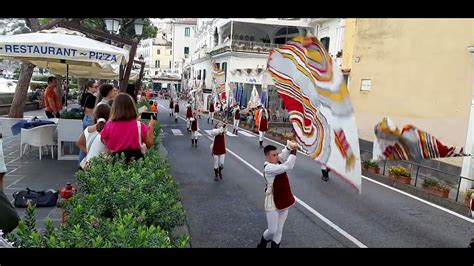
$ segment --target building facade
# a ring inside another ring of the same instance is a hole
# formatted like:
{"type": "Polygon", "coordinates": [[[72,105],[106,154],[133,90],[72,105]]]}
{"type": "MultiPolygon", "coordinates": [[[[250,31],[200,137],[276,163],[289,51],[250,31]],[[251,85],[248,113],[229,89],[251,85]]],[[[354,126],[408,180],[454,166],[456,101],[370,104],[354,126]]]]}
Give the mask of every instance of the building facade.
{"type": "MultiPolygon", "coordinates": [[[[448,145],[464,146],[468,152],[472,153],[473,123],[468,122],[473,119],[473,101],[474,56],[467,48],[474,45],[474,19],[347,19],[345,25],[345,34],[343,64],[343,69],[350,72],[350,83],[349,88],[361,139],[372,141],[374,137],[373,128],[384,116],[389,116],[398,125],[412,124],[432,134],[448,145]]],[[[463,167],[461,175],[473,177],[469,156],[465,158],[449,158],[442,161],[463,167]]],[[[468,184],[463,183],[461,190],[468,184]]]]}
{"type": "Polygon", "coordinates": [[[183,66],[191,61],[191,56],[194,52],[196,44],[195,32],[197,19],[178,19],[171,22],[172,53],[172,63],[171,68],[173,71],[173,73],[182,74],[183,66]]]}
{"type": "MultiPolygon", "coordinates": [[[[246,106],[254,86],[260,94],[263,87],[267,87],[267,80],[264,73],[270,50],[277,47],[296,35],[314,34],[314,29],[306,19],[235,19],[198,19],[196,32],[197,46],[190,63],[186,65],[184,75],[185,81],[196,80],[203,84],[205,109],[209,106],[212,84],[212,64],[214,63],[225,72],[225,84],[227,97],[233,97],[230,92],[231,87],[235,90],[239,89],[243,92],[239,102],[240,106],[246,106]]],[[[275,104],[279,106],[280,102],[275,104]]]]}

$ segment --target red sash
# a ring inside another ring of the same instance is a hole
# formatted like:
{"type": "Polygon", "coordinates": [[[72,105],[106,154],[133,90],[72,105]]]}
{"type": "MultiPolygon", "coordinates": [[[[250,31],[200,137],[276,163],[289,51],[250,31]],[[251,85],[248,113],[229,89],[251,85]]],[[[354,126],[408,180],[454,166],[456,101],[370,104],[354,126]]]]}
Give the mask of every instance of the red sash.
{"type": "Polygon", "coordinates": [[[209,110],[209,112],[214,112],[214,104],[211,104],[209,110]]]}
{"type": "Polygon", "coordinates": [[[191,130],[193,131],[197,131],[197,121],[195,118],[195,120],[191,122],[191,130]]]}
{"type": "Polygon", "coordinates": [[[176,104],[174,107],[174,111],[177,113],[179,113],[179,104],[176,104]]]}
{"type": "Polygon", "coordinates": [[[235,115],[234,119],[235,117],[235,119],[240,120],[240,111],[238,110],[236,110],[235,115]]]}
{"type": "Polygon", "coordinates": [[[191,107],[187,107],[186,117],[189,118],[193,117],[192,116],[192,108],[191,107]]]}
{"type": "Polygon", "coordinates": [[[262,118],[259,125],[259,131],[266,132],[268,129],[268,122],[266,118],[264,117],[262,117],[262,118]]]}

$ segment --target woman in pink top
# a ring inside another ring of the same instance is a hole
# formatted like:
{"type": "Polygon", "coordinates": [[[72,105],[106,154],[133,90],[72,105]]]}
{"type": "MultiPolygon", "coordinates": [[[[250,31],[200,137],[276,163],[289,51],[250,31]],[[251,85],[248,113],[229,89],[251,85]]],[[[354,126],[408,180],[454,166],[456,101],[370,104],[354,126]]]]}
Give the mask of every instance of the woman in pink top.
{"type": "Polygon", "coordinates": [[[121,93],[115,97],[112,105],[110,119],[105,125],[104,129],[101,132],[101,138],[107,150],[114,155],[124,153],[127,163],[132,159],[137,160],[144,157],[141,151],[141,146],[143,142],[148,149],[152,147],[154,142],[154,131],[153,129],[156,121],[152,119],[148,126],[142,122],[137,121],[138,115],[136,107],[132,97],[129,94],[121,93]],[[139,133],[141,130],[141,135],[139,138],[139,133]],[[138,142],[141,138],[141,143],[138,142]]]}

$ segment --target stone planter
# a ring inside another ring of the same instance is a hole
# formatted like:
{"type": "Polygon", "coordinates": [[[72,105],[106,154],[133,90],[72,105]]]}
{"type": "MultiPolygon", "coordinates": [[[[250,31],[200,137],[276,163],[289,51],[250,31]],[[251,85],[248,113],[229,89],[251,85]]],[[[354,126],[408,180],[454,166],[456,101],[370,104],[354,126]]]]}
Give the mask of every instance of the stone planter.
{"type": "Polygon", "coordinates": [[[422,188],[426,191],[437,196],[438,196],[442,198],[448,198],[450,189],[446,189],[435,186],[430,186],[422,185],[422,188]]]}
{"type": "Polygon", "coordinates": [[[389,174],[389,178],[390,178],[394,181],[401,182],[399,183],[410,185],[411,183],[411,179],[413,178],[409,177],[402,176],[398,176],[391,174],[389,174]]]}

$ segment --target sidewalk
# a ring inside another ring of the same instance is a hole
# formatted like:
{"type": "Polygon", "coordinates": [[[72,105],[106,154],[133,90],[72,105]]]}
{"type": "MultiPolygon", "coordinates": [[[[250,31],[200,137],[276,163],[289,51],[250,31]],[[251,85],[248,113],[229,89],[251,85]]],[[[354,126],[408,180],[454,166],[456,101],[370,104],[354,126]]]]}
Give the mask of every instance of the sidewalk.
{"type": "MultiPolygon", "coordinates": [[[[38,148],[32,148],[30,152],[26,154],[21,158],[19,157],[20,135],[12,136],[11,125],[22,119],[12,119],[0,117],[0,129],[3,134],[3,149],[5,157],[5,161],[8,171],[4,179],[4,193],[13,201],[12,194],[16,191],[24,189],[28,187],[34,190],[42,190],[53,189],[58,190],[63,187],[67,182],[71,182],[75,187],[75,173],[77,169],[77,161],[57,161],[57,154],[55,150],[55,159],[52,159],[50,154],[43,156],[40,162],[38,152],[38,148]]],[[[61,209],[54,207],[49,208],[37,208],[36,211],[37,224],[39,228],[44,228],[44,222],[47,218],[51,218],[56,225],[60,225],[61,215],[61,209]]],[[[37,116],[45,117],[44,110],[35,110],[37,111],[25,112],[25,118],[37,116]]],[[[22,218],[25,213],[25,209],[16,209],[22,218]]]]}

